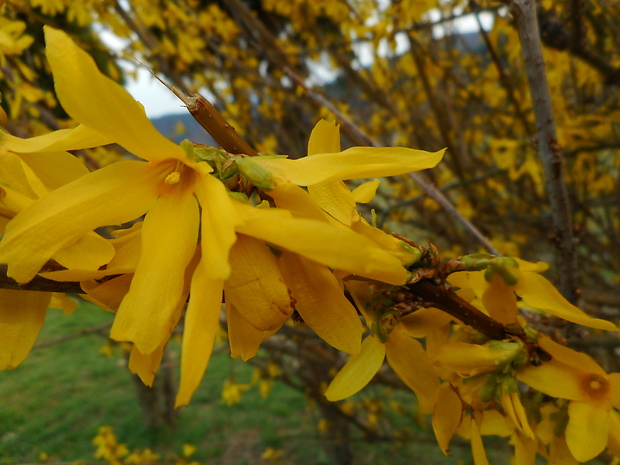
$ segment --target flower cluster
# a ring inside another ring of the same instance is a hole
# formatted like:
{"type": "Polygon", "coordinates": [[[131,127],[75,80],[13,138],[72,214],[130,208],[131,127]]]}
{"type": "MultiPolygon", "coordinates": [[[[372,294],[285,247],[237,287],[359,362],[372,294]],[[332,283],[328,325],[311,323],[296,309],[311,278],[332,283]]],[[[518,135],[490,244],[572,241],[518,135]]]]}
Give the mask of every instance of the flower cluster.
{"type": "MultiPolygon", "coordinates": [[[[26,140],[0,133],[0,262],[16,283],[29,283],[38,276],[58,282],[79,282],[86,298],[115,313],[110,338],[132,344],[128,367],[151,386],[165,347],[180,320],[184,319],[180,386],[175,405],[188,405],[207,367],[225,303],[225,322],[232,356],[246,360],[255,356],[261,343],[285,325],[295,311],[322,340],[351,356],[324,393],[332,402],[352,396],[370,382],[386,360],[398,377],[418,396],[420,412],[433,414],[433,426],[440,448],[447,454],[454,434],[470,439],[476,465],[487,463],[482,440],[485,435],[510,436],[519,464],[534,464],[536,453],[556,461],[560,456],[586,462],[606,449],[620,458],[620,373],[607,374],[595,361],[538,333],[524,315],[542,312],[602,331],[617,331],[615,324],[591,317],[567,302],[541,274],[544,265],[478,254],[451,261],[441,269],[436,251],[386,233],[366,221],[355,207],[373,198],[379,182],[371,181],[351,191],[344,180],[397,175],[436,166],[444,154],[404,148],[355,147],[341,151],[337,125],[320,120],[311,135],[307,157],[292,160],[284,156],[244,156],[186,142],[176,145],[157,132],[139,104],[117,84],[99,72],[93,60],[61,31],[46,28],[46,49],[60,103],[79,126],[26,140]],[[118,144],[141,160],[122,160],[90,173],[67,151],[111,144],[118,144]],[[472,314],[497,330],[492,334],[473,323],[472,314]]],[[[0,368],[14,368],[26,358],[42,325],[48,306],[73,310],[61,293],[0,289],[0,368]]]]}

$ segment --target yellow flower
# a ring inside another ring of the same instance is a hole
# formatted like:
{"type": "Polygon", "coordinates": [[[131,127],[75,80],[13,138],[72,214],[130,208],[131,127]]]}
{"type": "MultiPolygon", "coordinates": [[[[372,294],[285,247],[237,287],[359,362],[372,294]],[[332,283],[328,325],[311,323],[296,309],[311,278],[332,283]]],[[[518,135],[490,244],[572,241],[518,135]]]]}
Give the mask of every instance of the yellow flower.
{"type": "MultiPolygon", "coordinates": [[[[106,138],[81,126],[73,130],[63,130],[53,133],[28,139],[17,138],[0,130],[0,234],[5,235],[7,226],[14,216],[31,205],[39,198],[48,194],[50,190],[65,184],[88,173],[87,169],[72,155],[64,150],[85,148],[100,143],[108,143],[106,138]]],[[[69,315],[75,307],[75,303],[56,293],[47,292],[0,289],[0,332],[4,335],[0,340],[0,369],[15,368],[27,357],[41,329],[48,308],[61,308],[69,315]]],[[[81,240],[57,251],[52,257],[66,268],[82,267],[95,269],[109,261],[114,250],[104,239],[92,233],[81,240]]]]}
{"type": "Polygon", "coordinates": [[[325,394],[328,400],[333,401],[342,400],[355,394],[368,384],[381,367],[385,359],[396,374],[417,395],[421,413],[431,413],[435,405],[439,381],[434,369],[421,343],[408,335],[392,314],[379,316],[366,304],[370,302],[369,286],[365,283],[349,282],[347,286],[365,317],[367,324],[372,324],[372,333],[363,341],[360,353],[351,356],[330,384],[325,394]]]}
{"type": "Polygon", "coordinates": [[[526,366],[517,373],[517,378],[540,392],[557,398],[570,400],[568,408],[569,421],[566,427],[566,443],[573,456],[580,462],[592,459],[606,448],[612,429],[617,433],[614,407],[620,409],[620,373],[607,374],[595,361],[588,356],[558,344],[541,335],[540,346],[551,355],[552,359],[538,367],[526,366]]]}
{"type": "MultiPolygon", "coordinates": [[[[186,310],[180,388],[176,405],[186,404],[199,383],[207,365],[218,325],[224,281],[230,278],[232,270],[228,255],[239,234],[253,237],[321,264],[363,276],[385,276],[403,281],[407,275],[398,260],[363,236],[345,228],[336,228],[327,221],[276,208],[259,208],[231,199],[221,181],[210,175],[210,165],[195,158],[191,144],[184,149],[160,135],[147,119],[141,106],[117,84],[101,74],[91,58],[60,31],[46,27],[47,54],[54,77],[57,95],[65,110],[76,120],[103,139],[116,142],[146,161],[120,161],[83,176],[47,194],[21,211],[9,224],[0,246],[0,263],[8,264],[8,274],[21,283],[30,281],[45,263],[62,249],[78,242],[98,227],[132,221],[146,213],[140,233],[140,252],[137,264],[125,259],[117,260],[136,268],[130,282],[123,276],[116,278],[108,293],[121,289],[122,296],[111,332],[112,339],[134,342],[130,366],[148,381],[157,367],[160,353],[179,319],[187,296],[192,295],[186,310]]],[[[258,330],[272,330],[284,319],[268,314],[251,319],[258,330]]],[[[261,298],[266,305],[256,307],[255,311],[273,312],[272,302],[264,301],[274,297],[275,282],[270,278],[261,298]]],[[[257,271],[249,265],[236,270],[252,280],[257,271]]],[[[230,296],[243,287],[243,277],[227,290],[230,296]]],[[[255,241],[248,247],[254,255],[264,244],[255,241]]],[[[280,299],[283,288],[279,286],[276,308],[281,310],[280,299]]],[[[63,276],[79,277],[81,273],[68,270],[63,276]]],[[[96,278],[92,271],[82,274],[87,280],[96,278]]]]}
{"type": "Polygon", "coordinates": [[[533,263],[515,258],[502,258],[501,269],[493,273],[482,271],[467,271],[452,273],[447,280],[459,290],[459,294],[468,300],[472,300],[474,295],[481,300],[472,302],[483,308],[495,319],[505,324],[516,323],[517,305],[514,294],[520,297],[525,304],[533,308],[550,314],[562,319],[588,327],[609,331],[619,331],[615,324],[605,320],[591,317],[581,310],[566,300],[548,280],[539,274],[547,269],[547,265],[541,262],[533,263]],[[508,265],[509,261],[516,263],[517,267],[508,265]]]}

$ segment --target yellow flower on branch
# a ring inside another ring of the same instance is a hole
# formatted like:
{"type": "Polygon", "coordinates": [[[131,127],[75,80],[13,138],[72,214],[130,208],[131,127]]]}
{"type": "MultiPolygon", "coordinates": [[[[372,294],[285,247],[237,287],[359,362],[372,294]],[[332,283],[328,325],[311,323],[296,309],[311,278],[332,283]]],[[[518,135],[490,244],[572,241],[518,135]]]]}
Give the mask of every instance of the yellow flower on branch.
{"type": "MultiPolygon", "coordinates": [[[[100,294],[110,301],[118,294],[117,312],[111,332],[112,339],[133,342],[131,365],[148,382],[157,368],[161,352],[180,316],[188,294],[192,296],[186,309],[180,389],[176,405],[187,404],[204,373],[218,325],[224,281],[230,278],[232,269],[229,254],[239,234],[254,238],[321,264],[359,276],[380,277],[400,283],[406,281],[407,273],[397,258],[363,235],[307,212],[319,210],[301,196],[301,205],[294,205],[300,197],[294,197],[292,209],[260,208],[232,199],[221,181],[211,174],[211,167],[197,156],[190,143],[180,147],[160,135],[147,119],[142,107],[116,83],[102,75],[91,58],[64,33],[46,27],[47,56],[51,66],[58,98],[67,112],[85,128],[88,137],[117,143],[145,161],[121,161],[80,177],[50,192],[22,210],[10,221],[0,246],[0,263],[8,264],[8,274],[21,283],[30,281],[47,261],[61,250],[80,241],[98,227],[132,221],[146,214],[139,234],[140,251],[138,260],[119,259],[134,276],[114,278],[114,285],[100,294]]],[[[255,306],[251,320],[259,334],[277,327],[290,311],[283,302],[284,312],[274,322],[269,300],[277,286],[272,279],[257,298],[267,305],[255,306]]],[[[367,161],[367,150],[356,156],[347,155],[338,165],[337,176],[354,176],[367,161]]],[[[110,270],[55,271],[56,279],[96,279],[110,270]]],[[[233,297],[250,273],[228,289],[240,314],[246,311],[244,301],[233,297]]],[[[331,341],[352,352],[358,351],[348,334],[342,342],[331,341]]],[[[238,272],[245,273],[250,269],[242,265],[238,272]]],[[[320,164],[331,165],[331,160],[324,159],[320,164]]],[[[49,137],[61,139],[68,135],[64,134],[49,137]]],[[[322,174],[330,176],[334,173],[327,169],[322,174]]]]}
{"type": "Polygon", "coordinates": [[[452,273],[447,279],[466,300],[479,299],[472,302],[483,309],[495,319],[505,324],[513,324],[517,322],[518,305],[515,295],[521,298],[523,303],[532,308],[552,315],[562,319],[588,327],[609,331],[618,331],[617,327],[612,322],[590,316],[566,300],[552,284],[540,274],[549,267],[542,262],[533,263],[515,258],[502,257],[504,258],[490,258],[490,266],[484,271],[463,271],[452,273]]]}
{"type": "Polygon", "coordinates": [[[595,457],[605,449],[611,436],[618,434],[616,409],[620,409],[620,373],[607,374],[591,357],[555,343],[547,337],[541,336],[539,343],[541,347],[551,355],[552,359],[537,367],[527,365],[517,373],[517,378],[538,391],[556,398],[570,400],[568,407],[569,418],[565,433],[567,446],[577,461],[584,462],[595,457]]]}
{"type": "Polygon", "coordinates": [[[429,358],[420,342],[408,335],[392,313],[380,315],[369,306],[371,296],[368,284],[357,282],[348,282],[347,286],[353,295],[357,305],[364,315],[367,324],[371,325],[371,334],[363,341],[360,353],[351,356],[330,384],[325,394],[326,398],[332,402],[350,397],[365,387],[380,369],[385,359],[396,374],[417,395],[421,413],[432,413],[436,402],[439,380],[429,358]]]}

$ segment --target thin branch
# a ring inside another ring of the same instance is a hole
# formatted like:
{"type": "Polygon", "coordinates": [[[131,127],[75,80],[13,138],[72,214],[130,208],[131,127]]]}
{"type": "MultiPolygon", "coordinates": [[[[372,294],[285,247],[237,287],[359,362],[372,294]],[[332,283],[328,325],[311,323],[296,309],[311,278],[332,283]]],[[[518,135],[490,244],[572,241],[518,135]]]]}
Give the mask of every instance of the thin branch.
{"type": "Polygon", "coordinates": [[[29,282],[24,284],[20,284],[7,276],[8,265],[0,264],[0,288],[3,289],[26,290],[37,291],[82,294],[86,293],[81,287],[79,282],[60,282],[44,278],[40,276],[36,276],[29,282]]]}
{"type": "Polygon", "coordinates": [[[561,271],[559,275],[559,289],[568,300],[575,302],[578,296],[576,243],[574,236],[571,209],[565,177],[562,149],[558,143],[549,87],[544,62],[536,12],[536,2],[532,0],[510,0],[510,7],[518,29],[536,121],[539,156],[542,162],[545,174],[549,199],[553,217],[557,268],[561,271]]]}
{"type": "Polygon", "coordinates": [[[424,279],[407,286],[413,293],[424,300],[425,305],[433,306],[445,312],[476,329],[491,339],[502,340],[508,336],[504,325],[486,315],[458,296],[451,287],[434,284],[431,280],[424,279]]]}
{"type": "Polygon", "coordinates": [[[75,339],[79,338],[86,335],[95,334],[100,334],[109,329],[112,325],[112,323],[107,323],[96,326],[87,328],[61,337],[53,339],[38,342],[34,345],[34,349],[50,347],[75,339]]]}

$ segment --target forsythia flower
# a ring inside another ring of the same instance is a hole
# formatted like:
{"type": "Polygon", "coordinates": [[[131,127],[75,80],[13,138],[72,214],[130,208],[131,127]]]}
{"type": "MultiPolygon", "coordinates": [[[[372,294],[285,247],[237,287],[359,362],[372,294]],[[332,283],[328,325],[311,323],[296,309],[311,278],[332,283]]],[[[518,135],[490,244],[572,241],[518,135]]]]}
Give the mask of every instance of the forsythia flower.
{"type": "MultiPolygon", "coordinates": [[[[142,107],[117,84],[100,73],[93,60],[64,33],[46,27],[47,57],[52,69],[58,98],[67,113],[102,140],[119,144],[145,161],[121,161],[80,177],[52,191],[22,210],[8,224],[0,246],[0,263],[8,264],[8,275],[21,283],[30,281],[52,256],[93,234],[94,228],[132,221],[147,213],[141,227],[126,233],[111,246],[116,253],[108,269],[67,270],[48,274],[56,279],[92,280],[113,273],[122,261],[133,276],[115,278],[106,291],[119,301],[111,338],[134,343],[129,367],[149,383],[157,368],[164,347],[179,319],[188,296],[181,366],[181,383],[176,405],[186,404],[203,376],[217,329],[224,288],[231,313],[238,312],[237,328],[248,323],[261,338],[278,328],[292,312],[288,292],[266,242],[284,251],[284,262],[309,258],[308,273],[318,277],[315,287],[331,280],[332,295],[336,287],[327,266],[352,274],[372,278],[383,277],[389,282],[404,283],[408,274],[398,258],[363,235],[335,225],[311,211],[319,209],[302,197],[302,204],[290,209],[256,207],[230,197],[223,183],[211,174],[212,168],[194,152],[192,144],[176,145],[159,134],[146,117],[142,107]],[[135,247],[139,238],[139,253],[125,254],[112,266],[121,249],[135,247]],[[320,272],[311,266],[323,266],[320,272]]],[[[388,160],[373,167],[383,167],[381,173],[403,172],[402,160],[421,155],[410,149],[361,149],[316,156],[314,180],[343,179],[367,173],[361,166],[385,152],[388,160]],[[396,158],[388,155],[396,150],[396,158]]],[[[353,353],[359,351],[360,332],[334,335],[331,344],[353,353]]],[[[406,166],[407,170],[437,164],[442,154],[426,155],[428,161],[406,166]]],[[[280,171],[295,170],[296,160],[280,171]]],[[[250,356],[256,344],[243,352],[250,356]]]]}
{"type": "Polygon", "coordinates": [[[430,413],[434,408],[439,380],[429,359],[420,342],[408,335],[392,314],[379,315],[367,305],[370,301],[369,289],[364,283],[352,282],[347,285],[371,329],[372,333],[362,342],[361,353],[351,356],[341,370],[332,381],[324,395],[331,401],[341,400],[353,395],[365,387],[379,370],[386,358],[390,366],[405,384],[417,394],[421,412],[430,413]]]}
{"type": "Polygon", "coordinates": [[[595,361],[588,356],[555,343],[549,338],[541,336],[539,345],[552,356],[551,360],[543,363],[540,367],[529,366],[522,368],[517,374],[517,379],[539,391],[556,398],[570,400],[568,407],[569,418],[565,435],[568,448],[577,461],[583,462],[592,459],[604,450],[608,443],[609,438],[620,438],[620,424],[617,420],[617,413],[614,409],[620,409],[620,373],[607,374],[595,361]]]}
{"type": "MultiPolygon", "coordinates": [[[[7,225],[13,217],[53,189],[80,177],[89,172],[76,158],[64,150],[83,148],[107,142],[100,134],[81,126],[72,130],[62,130],[51,134],[25,139],[17,138],[0,130],[0,234],[5,234],[7,225]]],[[[15,368],[27,357],[41,329],[48,308],[62,308],[68,315],[74,310],[77,304],[61,294],[49,292],[0,289],[0,332],[3,336],[0,340],[0,369],[15,368]]],[[[52,257],[65,267],[87,266],[95,269],[104,264],[111,258],[113,251],[105,239],[91,233],[78,242],[58,250],[52,257]]]]}

